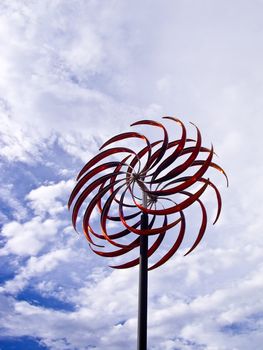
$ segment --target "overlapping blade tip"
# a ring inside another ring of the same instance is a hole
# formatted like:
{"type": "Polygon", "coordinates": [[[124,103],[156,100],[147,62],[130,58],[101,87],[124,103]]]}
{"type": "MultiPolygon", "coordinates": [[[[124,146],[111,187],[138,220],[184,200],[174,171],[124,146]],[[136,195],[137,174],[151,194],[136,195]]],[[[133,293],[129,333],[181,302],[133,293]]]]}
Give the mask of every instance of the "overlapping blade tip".
{"type": "Polygon", "coordinates": [[[83,188],[83,186],[87,184],[89,180],[96,176],[98,174],[103,171],[119,165],[119,162],[108,162],[103,164],[102,164],[91,170],[82,177],[77,183],[71,193],[68,203],[68,208],[70,208],[72,204],[72,203],[81,189],[83,188]]]}
{"type": "MultiPolygon", "coordinates": [[[[77,199],[73,208],[72,215],[72,222],[75,229],[76,227],[76,222],[79,210],[81,206],[86,199],[91,193],[94,190],[101,184],[105,181],[111,178],[112,174],[107,174],[97,179],[93,182],[86,188],[83,191],[79,196],[77,199]]],[[[105,194],[112,185],[111,186],[111,183],[105,192],[105,194]]],[[[123,181],[123,179],[119,179],[121,180],[117,180],[117,184],[118,183],[121,181],[123,181]]]]}
{"type": "MultiPolygon", "coordinates": [[[[198,235],[194,243],[190,249],[184,254],[185,256],[191,253],[198,245],[201,241],[204,235],[206,229],[207,223],[207,215],[205,207],[202,202],[201,200],[197,199],[197,202],[200,204],[202,212],[202,220],[198,235]]],[[[190,197],[192,196],[192,194],[186,191],[182,191],[182,194],[185,194],[190,197]]]]}
{"type": "Polygon", "coordinates": [[[155,191],[148,191],[146,192],[150,195],[161,196],[172,195],[178,193],[183,190],[186,189],[196,183],[204,174],[207,170],[211,164],[212,159],[213,155],[213,148],[212,148],[207,159],[203,162],[201,166],[195,174],[194,174],[185,181],[181,183],[181,184],[171,188],[167,189],[163,189],[155,191]]]}
{"type": "MultiPolygon", "coordinates": [[[[180,139],[176,148],[173,153],[162,162],[157,168],[153,176],[152,180],[156,179],[157,176],[164,170],[174,162],[180,154],[184,147],[186,140],[186,129],[184,125],[179,119],[173,117],[169,117],[167,116],[162,118],[167,119],[169,119],[176,122],[177,123],[181,126],[182,132],[181,139],[180,139]]],[[[167,150],[169,145],[169,143],[167,146],[167,150]]]]}
{"type": "MultiPolygon", "coordinates": [[[[167,149],[168,143],[169,143],[168,134],[166,128],[161,123],[151,120],[142,120],[131,124],[131,126],[140,125],[149,125],[154,126],[163,130],[164,136],[163,134],[163,139],[161,147],[160,147],[158,155],[154,162],[151,164],[150,168],[153,168],[163,157],[167,149]]],[[[149,160],[149,163],[151,163],[151,157],[149,160]]]]}
{"type": "Polygon", "coordinates": [[[136,154],[134,151],[128,148],[124,147],[113,147],[115,148],[108,149],[104,151],[103,151],[91,159],[82,169],[79,173],[76,180],[79,180],[81,177],[83,175],[93,166],[103,159],[117,153],[125,153],[136,154]]]}
{"type": "Polygon", "coordinates": [[[165,175],[159,178],[158,181],[158,182],[163,181],[161,182],[166,181],[177,176],[178,176],[186,170],[187,170],[190,165],[191,165],[198,155],[200,151],[202,138],[201,139],[201,134],[198,128],[196,126],[197,136],[197,140],[192,152],[187,160],[170,171],[165,175]]]}
{"type": "Polygon", "coordinates": [[[149,270],[152,270],[162,265],[168,261],[176,252],[179,248],[183,240],[185,233],[185,228],[186,226],[185,221],[185,217],[182,211],[180,212],[181,218],[181,223],[180,230],[178,236],[176,240],[172,246],[166,254],[156,263],[149,268],[149,270]]]}

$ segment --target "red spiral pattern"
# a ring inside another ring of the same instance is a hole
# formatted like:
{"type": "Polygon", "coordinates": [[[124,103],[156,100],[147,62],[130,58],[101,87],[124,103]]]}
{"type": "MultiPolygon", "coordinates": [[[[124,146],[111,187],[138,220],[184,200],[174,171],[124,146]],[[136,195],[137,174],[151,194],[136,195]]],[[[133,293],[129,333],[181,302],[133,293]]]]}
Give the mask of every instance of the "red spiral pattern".
{"type": "MultiPolygon", "coordinates": [[[[142,120],[132,124],[131,126],[145,125],[161,129],[163,136],[161,140],[150,142],[145,135],[135,132],[126,132],[113,137],[102,145],[101,152],[89,161],[82,169],[77,177],[77,183],[71,194],[68,204],[69,208],[73,206],[72,215],[72,222],[75,229],[80,209],[85,204],[85,211],[83,217],[83,231],[90,244],[91,249],[98,255],[108,257],[117,257],[132,251],[140,245],[140,235],[146,235],[153,236],[151,245],[148,250],[148,257],[154,254],[160,246],[169,229],[177,227],[174,233],[169,233],[173,240],[172,244],[160,258],[149,267],[149,271],[165,263],[179,248],[184,238],[186,228],[185,209],[196,203],[201,207],[201,224],[194,242],[185,255],[193,251],[200,242],[205,232],[207,224],[207,216],[206,209],[200,198],[207,188],[211,187],[215,193],[217,201],[217,212],[214,223],[218,220],[222,205],[219,191],[209,178],[204,177],[209,168],[213,168],[224,174],[228,183],[227,177],[223,169],[212,161],[214,154],[213,146],[210,148],[202,147],[200,130],[191,123],[196,130],[196,139],[188,138],[185,125],[176,117],[162,117],[167,120],[171,129],[180,128],[181,138],[169,141],[167,129],[162,123],[151,120],[142,120]],[[145,144],[139,151],[135,151],[129,147],[118,147],[108,148],[112,143],[129,142],[132,138],[139,140],[145,144]],[[142,212],[149,215],[148,229],[140,229],[142,212]],[[95,209],[100,213],[100,229],[92,227],[95,209]],[[117,160],[105,161],[109,157],[121,157],[117,160]],[[118,228],[113,233],[110,226],[118,228]],[[97,242],[103,242],[102,246],[97,242]]],[[[139,264],[139,257],[112,267],[117,268],[128,268],[139,264]]]]}

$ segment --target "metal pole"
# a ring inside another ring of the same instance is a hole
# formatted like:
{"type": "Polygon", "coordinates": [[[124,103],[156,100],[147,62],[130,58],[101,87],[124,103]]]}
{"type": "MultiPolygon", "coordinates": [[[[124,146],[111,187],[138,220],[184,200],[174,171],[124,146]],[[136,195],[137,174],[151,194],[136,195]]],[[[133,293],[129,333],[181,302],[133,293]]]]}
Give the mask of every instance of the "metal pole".
{"type": "MultiPolygon", "coordinates": [[[[148,258],[147,254],[148,248],[148,235],[141,235],[140,240],[140,251],[139,274],[139,287],[138,310],[138,331],[137,346],[137,350],[147,350],[147,307],[148,285],[148,258]]],[[[146,213],[142,213],[141,218],[141,229],[148,229],[148,216],[146,213]]],[[[144,206],[147,207],[147,197],[145,196],[143,201],[144,206]]]]}

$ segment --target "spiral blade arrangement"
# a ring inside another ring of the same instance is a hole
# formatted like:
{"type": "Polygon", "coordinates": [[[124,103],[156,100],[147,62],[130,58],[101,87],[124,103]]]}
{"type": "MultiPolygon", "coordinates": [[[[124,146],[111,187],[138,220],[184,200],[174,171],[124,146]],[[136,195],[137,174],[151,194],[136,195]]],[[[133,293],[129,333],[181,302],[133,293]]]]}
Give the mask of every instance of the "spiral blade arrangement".
{"type": "MultiPolygon", "coordinates": [[[[82,221],[83,231],[93,252],[98,255],[112,258],[121,256],[138,248],[140,235],[147,235],[153,238],[148,249],[148,258],[156,253],[157,261],[150,266],[149,270],[155,269],[163,264],[175,254],[184,239],[186,228],[186,209],[197,203],[200,208],[201,216],[201,223],[194,242],[185,255],[193,251],[199,244],[205,232],[207,224],[207,213],[204,205],[200,198],[209,186],[215,192],[217,203],[217,211],[214,223],[218,220],[221,210],[222,203],[220,193],[216,186],[205,175],[208,169],[212,168],[222,173],[225,177],[228,185],[228,179],[226,174],[220,166],[213,162],[214,153],[213,146],[209,148],[203,147],[201,134],[198,128],[193,124],[196,134],[196,139],[188,138],[185,125],[178,119],[174,117],[163,117],[169,125],[169,130],[180,129],[181,138],[174,140],[169,140],[167,128],[161,123],[151,120],[141,120],[131,125],[159,129],[163,136],[161,140],[151,141],[144,135],[137,132],[126,132],[113,137],[102,145],[101,152],[89,161],[80,172],[77,178],[77,183],[69,198],[68,207],[72,209],[72,222],[75,229],[81,208],[85,208],[82,221]],[[161,257],[158,249],[168,234],[172,244],[161,257]],[[141,213],[149,214],[149,224],[147,229],[141,229],[141,213]],[[138,142],[144,145],[139,150],[135,150],[130,147],[119,146],[120,142],[132,144],[138,142]],[[99,213],[100,227],[95,227],[93,217],[99,213]],[[143,205],[143,196],[147,197],[147,205],[143,205]],[[117,142],[118,146],[112,147],[113,143],[117,142]]],[[[112,267],[121,269],[135,266],[140,262],[137,257],[124,263],[112,267]]]]}

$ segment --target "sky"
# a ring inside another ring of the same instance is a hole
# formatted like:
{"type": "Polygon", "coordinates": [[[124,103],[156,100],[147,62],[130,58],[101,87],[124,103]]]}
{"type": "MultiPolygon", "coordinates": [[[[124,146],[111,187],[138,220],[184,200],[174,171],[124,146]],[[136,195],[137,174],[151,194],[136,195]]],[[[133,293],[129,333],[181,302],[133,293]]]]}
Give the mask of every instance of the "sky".
{"type": "Polygon", "coordinates": [[[201,129],[205,145],[213,143],[220,164],[228,174],[230,185],[227,189],[223,178],[216,178],[223,200],[222,214],[217,224],[212,226],[215,202],[208,196],[209,222],[206,234],[198,248],[185,258],[183,248],[163,266],[149,273],[148,350],[235,350],[260,349],[263,341],[263,302],[262,183],[259,175],[263,173],[261,151],[262,147],[263,75],[263,49],[262,0],[158,0],[152,1],[90,0],[0,0],[0,165],[1,173],[0,196],[0,349],[101,350],[133,350],[136,346],[138,269],[114,270],[108,267],[109,260],[98,257],[91,252],[84,236],[73,231],[66,203],[75,183],[75,177],[84,164],[97,153],[101,144],[115,134],[130,130],[129,125],[134,121],[146,118],[158,120],[165,115],[177,116],[190,128],[191,121],[201,129]]]}

